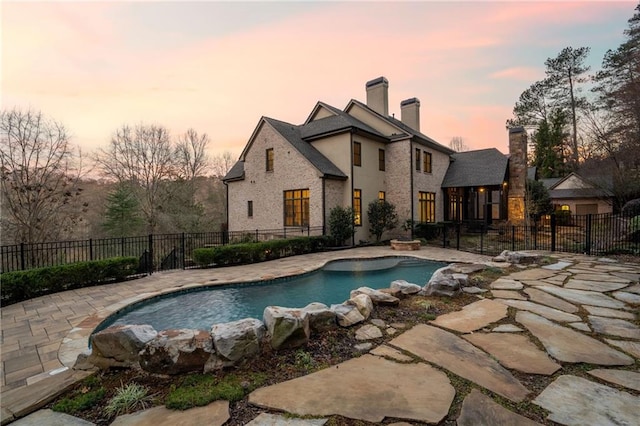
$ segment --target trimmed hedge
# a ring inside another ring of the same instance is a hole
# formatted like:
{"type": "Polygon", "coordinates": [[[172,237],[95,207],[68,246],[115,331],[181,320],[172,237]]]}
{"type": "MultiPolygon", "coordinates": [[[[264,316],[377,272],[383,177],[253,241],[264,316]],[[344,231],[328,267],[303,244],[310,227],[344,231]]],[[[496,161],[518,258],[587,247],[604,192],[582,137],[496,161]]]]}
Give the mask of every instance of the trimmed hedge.
{"type": "Polygon", "coordinates": [[[120,257],[103,260],[90,261],[50,267],[39,268],[22,271],[7,272],[0,274],[0,291],[3,304],[8,303],[13,303],[44,295],[72,289],[84,287],[108,281],[120,281],[129,276],[136,275],[139,261],[137,257],[120,257]]]}
{"type": "Polygon", "coordinates": [[[311,237],[304,237],[282,240],[274,240],[262,242],[233,244],[210,248],[201,248],[193,250],[193,259],[198,266],[227,266],[253,263],[277,259],[284,257],[309,253],[320,251],[329,246],[333,241],[331,237],[327,236],[315,236],[311,237]]]}

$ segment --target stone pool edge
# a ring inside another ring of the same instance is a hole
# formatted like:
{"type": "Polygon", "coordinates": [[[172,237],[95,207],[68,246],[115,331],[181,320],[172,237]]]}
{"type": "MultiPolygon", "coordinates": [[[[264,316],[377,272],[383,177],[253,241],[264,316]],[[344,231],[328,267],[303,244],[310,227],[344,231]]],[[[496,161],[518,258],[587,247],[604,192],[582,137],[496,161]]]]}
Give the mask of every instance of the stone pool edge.
{"type": "MultiPolygon", "coordinates": [[[[88,340],[94,329],[111,315],[131,304],[155,297],[191,288],[245,283],[255,280],[243,278],[236,279],[199,282],[166,288],[157,291],[140,294],[123,300],[98,310],[84,319],[65,336],[58,351],[58,359],[67,369],[72,369],[79,355],[83,353],[88,353],[88,340]]],[[[263,274],[259,279],[266,280],[291,277],[316,271],[332,261],[354,259],[372,259],[384,257],[410,257],[428,260],[453,263],[458,262],[468,263],[472,261],[468,258],[471,254],[477,261],[484,262],[490,261],[490,256],[467,253],[462,252],[462,256],[443,256],[444,253],[451,254],[460,252],[441,249],[427,250],[411,253],[405,252],[401,255],[389,254],[390,247],[381,247],[388,252],[368,253],[354,253],[349,250],[338,252],[326,252],[329,256],[314,262],[307,266],[295,271],[278,274],[263,274]]]]}

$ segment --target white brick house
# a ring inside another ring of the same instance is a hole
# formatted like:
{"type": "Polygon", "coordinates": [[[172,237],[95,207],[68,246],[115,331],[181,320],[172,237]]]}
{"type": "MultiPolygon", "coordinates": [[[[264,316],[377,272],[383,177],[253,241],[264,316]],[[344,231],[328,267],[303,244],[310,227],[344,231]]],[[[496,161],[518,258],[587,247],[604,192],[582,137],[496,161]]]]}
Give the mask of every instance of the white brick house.
{"type": "MultiPolygon", "coordinates": [[[[442,185],[446,175],[451,182],[450,165],[454,158],[454,151],[420,132],[420,101],[414,97],[401,102],[401,120],[388,115],[388,82],[383,76],[366,83],[367,103],[351,100],[343,111],[319,101],[302,125],[295,125],[270,118],[262,117],[237,162],[223,180],[227,186],[228,210],[228,226],[230,231],[315,227],[327,230],[330,210],[336,206],[353,207],[357,214],[355,242],[371,239],[366,211],[370,202],[382,198],[394,204],[401,224],[410,219],[416,222],[436,222],[448,219],[451,189],[443,190],[442,185]]],[[[506,182],[508,176],[506,159],[497,173],[506,182]]],[[[382,237],[387,238],[403,231],[399,229],[382,237]]]]}

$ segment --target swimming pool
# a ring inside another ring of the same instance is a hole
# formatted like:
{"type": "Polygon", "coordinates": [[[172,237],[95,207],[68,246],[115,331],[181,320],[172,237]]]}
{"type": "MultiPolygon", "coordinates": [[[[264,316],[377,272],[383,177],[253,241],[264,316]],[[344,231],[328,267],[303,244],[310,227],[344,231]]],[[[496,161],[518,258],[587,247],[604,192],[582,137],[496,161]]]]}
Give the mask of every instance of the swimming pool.
{"type": "Polygon", "coordinates": [[[408,257],[385,257],[372,259],[355,259],[332,261],[317,271],[292,277],[250,283],[201,287],[160,296],[131,305],[106,319],[94,332],[99,331],[112,325],[125,324],[150,324],[157,330],[183,328],[209,330],[213,324],[229,322],[247,318],[262,319],[264,308],[271,305],[295,308],[301,308],[312,302],[320,302],[328,305],[341,303],[349,298],[351,290],[364,286],[376,289],[388,287],[393,280],[404,280],[423,286],[429,279],[435,270],[445,265],[444,263],[408,257]]]}

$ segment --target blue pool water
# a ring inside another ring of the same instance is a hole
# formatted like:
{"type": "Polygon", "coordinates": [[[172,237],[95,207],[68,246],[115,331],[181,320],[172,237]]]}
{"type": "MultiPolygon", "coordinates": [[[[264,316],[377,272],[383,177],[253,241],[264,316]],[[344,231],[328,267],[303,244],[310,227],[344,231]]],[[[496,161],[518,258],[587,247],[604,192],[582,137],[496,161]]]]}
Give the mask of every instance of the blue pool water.
{"type": "Polygon", "coordinates": [[[294,277],[260,282],[199,288],[177,293],[172,293],[135,304],[105,320],[96,331],[118,324],[148,324],[159,330],[174,328],[185,328],[209,330],[213,324],[234,321],[246,318],[262,319],[264,308],[272,305],[296,308],[301,308],[312,302],[320,302],[328,305],[341,303],[348,299],[351,290],[364,286],[377,289],[389,287],[391,281],[401,279],[423,286],[435,270],[443,266],[443,263],[412,258],[394,257],[372,259],[343,260],[330,262],[318,271],[294,277]]]}

